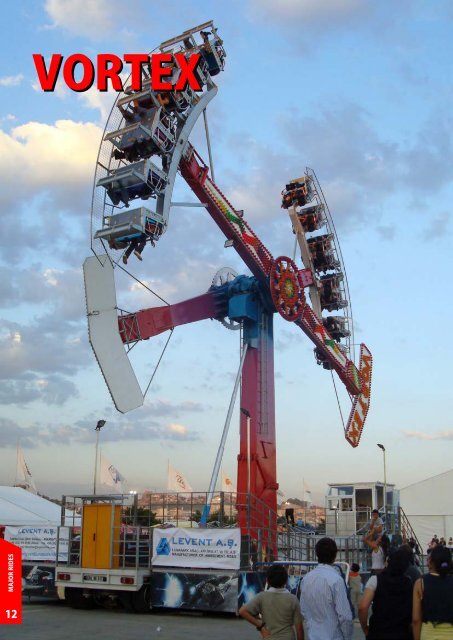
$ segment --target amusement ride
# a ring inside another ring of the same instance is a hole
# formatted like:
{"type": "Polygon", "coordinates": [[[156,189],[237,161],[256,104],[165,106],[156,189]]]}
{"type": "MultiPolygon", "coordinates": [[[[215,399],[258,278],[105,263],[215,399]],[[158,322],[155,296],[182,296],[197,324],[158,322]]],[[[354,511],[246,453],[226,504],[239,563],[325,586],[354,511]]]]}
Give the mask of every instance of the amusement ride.
{"type": "MultiPolygon", "coordinates": [[[[219,90],[212,79],[224,69],[226,53],[212,20],[160,44],[159,52],[171,54],[169,65],[173,85],[181,72],[174,54],[200,55],[195,72],[202,90],[196,92],[188,85],[181,91],[153,91],[149,68],[142,64],[142,90],[137,92],[127,86],[115,101],[101,143],[96,167],[91,216],[91,246],[93,255],[84,262],[84,272],[90,341],[117,410],[125,413],[142,405],[145,398],[128,357],[128,351],[138,342],[172,330],[178,326],[211,318],[220,321],[227,329],[241,328],[241,360],[235,387],[241,386],[240,447],[238,458],[237,491],[266,506],[251,513],[238,504],[238,519],[243,535],[250,535],[259,528],[275,529],[277,502],[273,321],[276,312],[303,332],[313,342],[316,361],[325,369],[337,374],[353,402],[345,428],[345,439],[354,447],[358,446],[370,403],[372,357],[368,348],[361,343],[358,368],[353,361],[354,342],[351,307],[345,269],[331,215],[315,173],[308,168],[300,178],[289,180],[282,192],[282,206],[289,216],[302,264],[287,256],[274,257],[246,221],[245,213],[230,202],[214,181],[206,108],[219,90]],[[130,312],[120,310],[116,301],[115,274],[119,270],[129,272],[129,260],[146,260],[147,251],[162,239],[168,226],[174,185],[179,174],[223,233],[226,245],[234,248],[252,275],[237,275],[229,269],[220,269],[208,291],[188,300],[130,312]],[[204,119],[209,157],[208,165],[188,139],[199,117],[204,119]]],[[[225,429],[208,494],[214,491],[226,434],[225,429]]]]}

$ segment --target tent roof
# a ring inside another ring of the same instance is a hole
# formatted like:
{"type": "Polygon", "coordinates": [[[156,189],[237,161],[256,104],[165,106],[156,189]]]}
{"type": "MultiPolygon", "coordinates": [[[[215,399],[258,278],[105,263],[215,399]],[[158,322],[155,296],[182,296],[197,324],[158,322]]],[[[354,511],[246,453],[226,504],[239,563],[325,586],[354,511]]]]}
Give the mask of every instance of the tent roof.
{"type": "Polygon", "coordinates": [[[415,483],[400,490],[400,500],[401,506],[409,519],[413,516],[448,516],[453,518],[453,498],[451,490],[453,479],[453,470],[451,470],[415,483]]]}
{"type": "Polygon", "coordinates": [[[20,526],[21,525],[55,525],[60,523],[61,517],[61,507],[20,487],[0,486],[0,525],[20,526]]]}
{"type": "Polygon", "coordinates": [[[424,479],[411,484],[406,486],[401,489],[402,491],[416,486],[425,483],[429,483],[433,481],[433,480],[438,481],[446,481],[451,482],[453,479],[453,469],[451,469],[446,471],[424,479]]]}

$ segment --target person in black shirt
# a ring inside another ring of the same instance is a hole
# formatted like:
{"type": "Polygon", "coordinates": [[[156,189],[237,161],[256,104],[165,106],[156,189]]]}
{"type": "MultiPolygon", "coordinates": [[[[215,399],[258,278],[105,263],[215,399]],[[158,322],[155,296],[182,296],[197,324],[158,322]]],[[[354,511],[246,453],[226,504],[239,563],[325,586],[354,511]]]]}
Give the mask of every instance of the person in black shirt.
{"type": "Polygon", "coordinates": [[[409,563],[407,551],[403,549],[399,549],[389,556],[387,566],[381,574],[372,576],[365,585],[365,590],[359,605],[359,619],[363,630],[368,640],[411,640],[412,584],[410,578],[404,575],[409,563]],[[373,611],[368,624],[368,613],[371,603],[373,611]]]}
{"type": "Polygon", "coordinates": [[[453,639],[453,568],[451,551],[447,548],[439,545],[432,549],[428,559],[429,573],[423,576],[414,584],[413,601],[413,632],[414,640],[437,640],[441,638],[453,639]]]}

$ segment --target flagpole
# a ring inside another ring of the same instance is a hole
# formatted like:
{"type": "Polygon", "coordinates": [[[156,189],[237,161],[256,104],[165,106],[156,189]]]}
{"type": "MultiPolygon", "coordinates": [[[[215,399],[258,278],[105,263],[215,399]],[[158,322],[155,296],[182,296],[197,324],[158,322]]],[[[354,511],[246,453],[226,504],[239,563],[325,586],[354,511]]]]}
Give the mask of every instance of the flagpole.
{"type": "Polygon", "coordinates": [[[303,493],[304,511],[304,524],[305,528],[307,526],[306,509],[305,492],[305,480],[303,476],[303,493]]]}
{"type": "Polygon", "coordinates": [[[167,480],[166,495],[166,499],[164,503],[164,519],[163,517],[164,522],[169,520],[168,511],[169,513],[169,498],[168,493],[169,495],[170,475],[170,468],[169,457],[167,460],[167,480]],[[166,508],[166,518],[165,515],[165,506],[166,508]]]}
{"type": "Polygon", "coordinates": [[[15,480],[14,484],[16,487],[17,483],[18,474],[19,458],[19,447],[20,439],[17,440],[16,455],[16,467],[15,480]]]}

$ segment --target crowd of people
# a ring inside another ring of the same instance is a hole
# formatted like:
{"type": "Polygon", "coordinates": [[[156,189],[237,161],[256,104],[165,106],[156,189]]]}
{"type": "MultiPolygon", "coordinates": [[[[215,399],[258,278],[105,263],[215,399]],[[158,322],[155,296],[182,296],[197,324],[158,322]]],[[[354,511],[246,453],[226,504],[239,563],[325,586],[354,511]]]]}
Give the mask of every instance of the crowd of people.
{"type": "Polygon", "coordinates": [[[303,577],[300,587],[300,601],[286,589],[288,575],[284,565],[272,565],[267,574],[267,589],[240,608],[239,614],[260,631],[263,639],[282,640],[330,640],[352,640],[355,620],[359,623],[367,640],[453,640],[453,567],[451,550],[439,540],[431,546],[428,556],[428,572],[423,575],[416,565],[415,544],[403,544],[397,548],[391,547],[377,516],[373,516],[368,532],[364,538],[378,559],[363,589],[359,564],[351,564],[347,586],[343,575],[334,564],[337,554],[336,540],[326,537],[316,543],[317,566],[303,577]]]}
{"type": "Polygon", "coordinates": [[[453,548],[453,538],[451,535],[449,538],[447,543],[445,537],[441,537],[439,538],[436,533],[431,540],[428,546],[427,550],[427,554],[429,554],[432,550],[433,549],[438,546],[449,546],[447,547],[453,548]]]}

